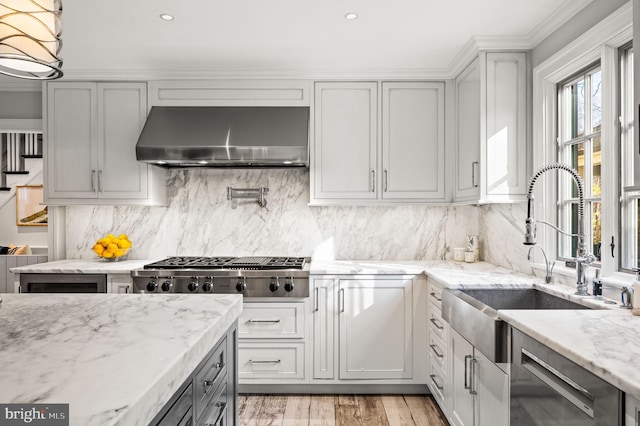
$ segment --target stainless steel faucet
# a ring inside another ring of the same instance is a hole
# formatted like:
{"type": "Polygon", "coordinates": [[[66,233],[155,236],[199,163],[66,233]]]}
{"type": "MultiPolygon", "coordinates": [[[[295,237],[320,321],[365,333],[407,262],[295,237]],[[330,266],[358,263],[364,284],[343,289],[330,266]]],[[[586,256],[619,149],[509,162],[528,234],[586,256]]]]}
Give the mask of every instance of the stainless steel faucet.
{"type": "Polygon", "coordinates": [[[531,252],[537,247],[541,250],[544,257],[546,270],[545,281],[547,283],[551,283],[553,270],[555,263],[553,262],[548,261],[548,259],[546,255],[546,253],[542,247],[541,245],[535,244],[529,248],[527,259],[531,261],[531,252]]]}
{"type": "Polygon", "coordinates": [[[589,295],[588,290],[588,286],[585,279],[587,266],[595,261],[595,256],[588,251],[586,247],[585,236],[585,218],[584,185],[580,176],[577,171],[567,165],[560,163],[553,163],[542,167],[535,172],[528,183],[527,196],[528,203],[527,210],[527,216],[525,228],[525,245],[536,246],[536,220],[534,219],[533,196],[534,185],[539,177],[546,172],[552,170],[563,170],[569,173],[575,181],[577,188],[579,201],[578,208],[578,229],[577,234],[570,234],[565,232],[553,225],[543,221],[539,222],[549,225],[557,231],[563,234],[578,237],[578,245],[576,251],[576,282],[577,290],[575,294],[583,296],[589,295]]]}

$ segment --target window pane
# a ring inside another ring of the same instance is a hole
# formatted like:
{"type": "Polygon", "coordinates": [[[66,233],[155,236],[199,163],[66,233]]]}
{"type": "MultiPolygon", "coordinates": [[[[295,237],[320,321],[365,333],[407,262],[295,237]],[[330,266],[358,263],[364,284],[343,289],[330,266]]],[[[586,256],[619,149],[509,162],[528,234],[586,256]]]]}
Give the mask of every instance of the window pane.
{"type": "Polygon", "coordinates": [[[591,75],[591,133],[599,132],[601,129],[601,71],[599,70],[591,75]]]}
{"type": "Polygon", "coordinates": [[[572,85],[571,90],[572,105],[571,120],[572,121],[571,126],[572,131],[571,134],[571,139],[580,136],[584,136],[585,123],[584,122],[585,109],[584,104],[584,79],[582,79],[572,85]]]}
{"type": "Polygon", "coordinates": [[[599,262],[601,259],[601,213],[602,207],[600,202],[592,202],[591,205],[591,220],[593,229],[592,230],[592,234],[593,248],[586,247],[590,249],[599,262]]]}
{"type": "MultiPolygon", "coordinates": [[[[570,154],[571,158],[570,163],[571,167],[577,171],[584,181],[584,143],[581,142],[570,146],[570,154]]],[[[567,181],[571,186],[571,197],[575,199],[578,195],[576,186],[573,182],[573,180],[570,176],[565,174],[567,181]]]]}
{"type": "Polygon", "coordinates": [[[592,194],[591,192],[592,197],[597,197],[601,196],[602,191],[601,190],[601,151],[601,140],[600,136],[593,138],[592,141],[592,194]]]}

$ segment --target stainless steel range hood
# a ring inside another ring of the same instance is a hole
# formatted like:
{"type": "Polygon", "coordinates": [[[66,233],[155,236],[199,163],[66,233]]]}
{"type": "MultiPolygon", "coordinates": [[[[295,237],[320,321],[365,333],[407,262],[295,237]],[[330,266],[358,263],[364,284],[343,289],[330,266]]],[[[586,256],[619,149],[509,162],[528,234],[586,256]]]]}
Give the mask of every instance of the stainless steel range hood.
{"type": "Polygon", "coordinates": [[[309,107],[152,107],[136,146],[137,160],[166,167],[307,167],[309,163],[308,143],[309,107]]]}

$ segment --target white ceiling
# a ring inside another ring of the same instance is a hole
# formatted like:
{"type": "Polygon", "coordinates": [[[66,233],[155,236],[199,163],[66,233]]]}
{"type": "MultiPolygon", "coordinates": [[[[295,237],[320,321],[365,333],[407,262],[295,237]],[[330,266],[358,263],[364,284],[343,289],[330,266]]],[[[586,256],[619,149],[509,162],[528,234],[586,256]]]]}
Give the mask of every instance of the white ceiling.
{"type": "Polygon", "coordinates": [[[316,76],[321,75],[449,75],[465,48],[476,37],[495,42],[532,47],[593,0],[320,0],[63,0],[63,70],[67,77],[87,75],[135,75],[153,77],[228,75],[316,76]],[[343,15],[348,12],[358,12],[359,20],[347,21],[343,15]],[[174,21],[166,22],[158,18],[162,12],[176,16],[174,21]]]}

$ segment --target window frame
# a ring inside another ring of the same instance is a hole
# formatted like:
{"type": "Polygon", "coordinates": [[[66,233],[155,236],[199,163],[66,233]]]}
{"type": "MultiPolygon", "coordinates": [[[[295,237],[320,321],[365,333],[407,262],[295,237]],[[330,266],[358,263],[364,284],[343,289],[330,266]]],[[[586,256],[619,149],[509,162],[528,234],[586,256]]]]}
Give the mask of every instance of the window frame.
{"type": "MultiPolygon", "coordinates": [[[[593,132],[592,126],[592,107],[591,98],[593,74],[603,70],[599,61],[557,84],[559,116],[564,116],[564,120],[569,121],[572,112],[567,109],[567,86],[572,85],[581,80],[584,80],[584,125],[583,134],[572,137],[570,126],[563,125],[558,119],[557,124],[557,157],[560,162],[571,166],[571,147],[582,144],[584,152],[583,176],[585,209],[584,216],[593,217],[593,203],[602,203],[602,194],[594,196],[592,192],[593,172],[593,139],[600,138],[602,144],[602,131],[593,132]]],[[[566,231],[575,232],[577,225],[573,224],[571,205],[578,205],[577,193],[573,197],[574,180],[567,174],[563,174],[557,181],[559,195],[557,204],[556,221],[560,228],[566,231]]],[[[561,261],[572,260],[577,246],[577,238],[562,237],[557,234],[557,259],[561,261]],[[567,253],[571,253],[571,256],[563,256],[567,253]]],[[[593,247],[593,226],[585,228],[585,237],[588,249],[593,247]]],[[[600,265],[599,260],[596,265],[600,265]]]]}
{"type": "MultiPolygon", "coordinates": [[[[619,168],[618,164],[619,138],[617,90],[619,86],[618,64],[619,60],[618,49],[633,39],[632,6],[628,3],[620,8],[581,36],[535,68],[533,74],[533,170],[558,161],[557,90],[558,85],[573,75],[587,69],[590,65],[599,61],[602,72],[602,120],[601,137],[603,141],[614,141],[610,143],[603,143],[602,152],[602,170],[602,240],[603,246],[601,267],[603,276],[611,276],[618,273],[618,254],[612,257],[608,245],[613,234],[619,249],[619,215],[605,213],[605,204],[609,210],[619,204],[619,168]]],[[[554,173],[545,173],[538,182],[534,195],[536,219],[557,223],[557,213],[558,187],[554,173]]],[[[556,231],[546,226],[539,224],[538,229],[538,240],[548,251],[548,255],[553,259],[558,259],[558,240],[556,231]]],[[[575,277],[575,269],[563,268],[563,262],[557,260],[556,273],[575,277]]],[[[624,279],[628,274],[618,277],[624,279]]]]}

